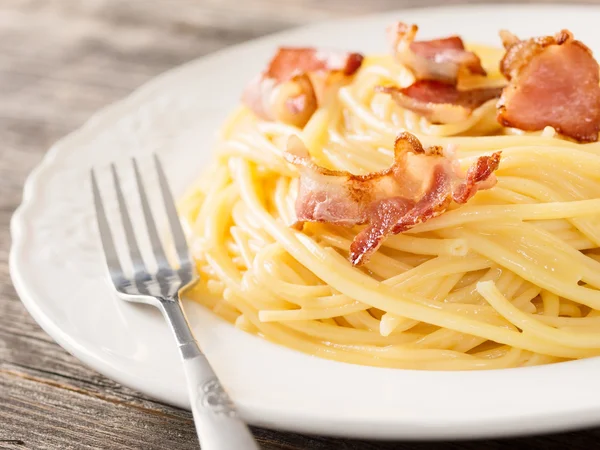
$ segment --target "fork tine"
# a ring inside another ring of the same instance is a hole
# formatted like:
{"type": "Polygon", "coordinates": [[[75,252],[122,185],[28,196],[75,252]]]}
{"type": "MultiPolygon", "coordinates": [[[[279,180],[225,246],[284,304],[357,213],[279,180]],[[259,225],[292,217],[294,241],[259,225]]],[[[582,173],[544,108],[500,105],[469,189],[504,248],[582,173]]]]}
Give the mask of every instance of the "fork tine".
{"type": "Polygon", "coordinates": [[[134,157],[133,164],[136,181],[140,198],[145,221],[153,252],[158,264],[159,268],[162,267],[169,266],[162,243],[160,240],[155,222],[149,204],[145,189],[141,177],[136,159],[134,157]]]}
{"type": "Polygon", "coordinates": [[[181,223],[179,219],[172,192],[169,185],[161,163],[156,153],[153,155],[155,165],[157,170],[160,189],[168,219],[176,250],[181,264],[187,264],[191,263],[187,242],[181,223]]]}
{"type": "Polygon", "coordinates": [[[119,179],[114,162],[111,166],[114,188],[116,193],[119,209],[127,243],[129,248],[129,252],[134,269],[134,273],[138,273],[141,270],[147,270],[139,248],[137,240],[134,233],[130,216],[124,198],[119,179]]]}
{"type": "Polygon", "coordinates": [[[123,279],[124,275],[120,261],[118,258],[111,231],[108,222],[101,196],[93,168],[90,172],[97,223],[106,261],[108,268],[114,283],[115,281],[114,276],[117,275],[123,279]]]}

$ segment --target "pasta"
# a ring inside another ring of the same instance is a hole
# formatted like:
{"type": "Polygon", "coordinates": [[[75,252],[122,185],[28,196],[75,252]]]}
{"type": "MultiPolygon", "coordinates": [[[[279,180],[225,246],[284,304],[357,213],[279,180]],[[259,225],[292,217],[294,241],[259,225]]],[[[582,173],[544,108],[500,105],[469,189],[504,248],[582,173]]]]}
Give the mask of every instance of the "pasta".
{"type": "MultiPolygon", "coordinates": [[[[223,127],[214,162],[179,204],[202,281],[185,294],[241,329],[281,345],[324,358],[357,364],[408,369],[451,370],[495,369],[543,364],[600,355],[600,143],[580,144],[560,136],[550,127],[535,133],[502,127],[496,120],[495,100],[487,101],[462,122],[436,125],[414,112],[399,107],[389,96],[375,90],[376,85],[411,83],[412,73],[388,55],[367,56],[351,81],[320,105],[303,128],[259,119],[245,105],[235,111],[223,127]],[[390,166],[394,139],[401,129],[413,133],[425,145],[453,145],[464,168],[480,155],[503,151],[495,188],[478,192],[467,204],[457,207],[404,233],[390,236],[364,266],[354,268],[347,258],[350,244],[360,227],[347,228],[324,223],[305,223],[302,232],[289,226],[295,219],[294,204],[298,183],[296,170],[282,156],[289,135],[299,135],[316,164],[361,175],[390,166]]],[[[497,67],[503,52],[493,48],[473,46],[487,72],[484,86],[499,85],[503,81],[497,67]]]]}

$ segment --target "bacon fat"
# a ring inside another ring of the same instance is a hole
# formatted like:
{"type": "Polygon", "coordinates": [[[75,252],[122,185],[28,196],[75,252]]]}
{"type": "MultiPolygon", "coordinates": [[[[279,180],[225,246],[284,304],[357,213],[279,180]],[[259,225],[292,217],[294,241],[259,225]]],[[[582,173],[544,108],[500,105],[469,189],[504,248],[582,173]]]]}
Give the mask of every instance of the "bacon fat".
{"type": "Polygon", "coordinates": [[[296,207],[297,225],[306,222],[322,222],[349,227],[362,224],[367,224],[355,237],[350,248],[350,259],[353,265],[360,265],[366,262],[371,254],[375,252],[388,235],[403,232],[445,212],[452,202],[465,203],[479,190],[494,187],[496,180],[493,172],[498,168],[501,154],[497,152],[489,156],[482,156],[463,174],[458,166],[458,161],[440,147],[435,146],[424,149],[419,140],[411,133],[401,132],[396,139],[394,149],[395,155],[393,164],[387,169],[365,175],[354,175],[347,172],[326,169],[314,163],[302,141],[296,135],[289,138],[285,159],[296,167],[300,174],[296,207]]]}
{"type": "Polygon", "coordinates": [[[432,123],[438,123],[447,124],[459,122],[467,119],[475,109],[492,99],[499,97],[502,91],[501,87],[459,90],[453,85],[433,80],[420,80],[405,88],[393,86],[378,86],[375,90],[392,95],[393,100],[400,106],[417,113],[426,118],[432,123]]]}
{"type": "Polygon", "coordinates": [[[417,80],[437,80],[456,85],[459,77],[476,75],[485,76],[486,72],[482,66],[479,58],[476,54],[465,49],[464,43],[460,37],[456,36],[426,41],[414,41],[419,27],[415,24],[410,25],[398,22],[388,29],[389,39],[392,43],[396,59],[410,70],[417,80]]]}
{"type": "Polygon", "coordinates": [[[581,142],[597,142],[600,129],[600,69],[589,48],[579,41],[575,40],[569,30],[563,30],[554,36],[548,36],[522,40],[507,31],[500,32],[506,52],[500,64],[501,71],[510,82],[503,92],[498,104],[497,119],[504,126],[513,127],[528,131],[541,130],[547,126],[552,126],[560,133],[581,142]]]}
{"type": "Polygon", "coordinates": [[[266,70],[249,83],[242,96],[242,100],[256,115],[265,120],[278,121],[300,127],[305,125],[329,92],[335,87],[346,81],[358,70],[362,63],[363,56],[357,53],[339,52],[323,50],[312,48],[280,48],[268,65],[266,70]]]}

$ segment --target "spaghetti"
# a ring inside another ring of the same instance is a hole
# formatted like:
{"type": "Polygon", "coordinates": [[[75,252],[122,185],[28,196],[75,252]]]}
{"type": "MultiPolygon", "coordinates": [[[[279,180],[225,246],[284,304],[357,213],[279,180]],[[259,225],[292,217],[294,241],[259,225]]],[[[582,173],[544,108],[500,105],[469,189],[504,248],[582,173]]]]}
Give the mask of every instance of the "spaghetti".
{"type": "MultiPolygon", "coordinates": [[[[241,328],[284,346],[326,358],[356,364],[411,369],[452,370],[491,369],[535,365],[600,355],[600,143],[580,144],[560,137],[551,127],[535,133],[503,128],[496,120],[495,100],[488,101],[459,123],[437,124],[397,105],[390,96],[375,90],[376,85],[409,85],[413,75],[391,56],[367,56],[353,79],[317,108],[303,128],[259,119],[247,107],[240,107],[224,125],[215,161],[180,203],[180,213],[185,220],[201,282],[185,294],[241,328]],[[461,167],[467,167],[480,156],[503,151],[495,188],[478,192],[469,202],[398,235],[390,236],[362,267],[355,267],[347,260],[350,244],[360,227],[346,228],[325,223],[305,223],[302,231],[293,228],[298,179],[295,167],[286,163],[283,154],[288,136],[297,134],[307,146],[314,161],[324,167],[360,174],[386,169],[392,163],[394,138],[401,129],[412,133],[425,145],[455,146],[461,167]]],[[[503,79],[497,68],[502,51],[480,46],[474,48],[488,74],[484,86],[498,85],[503,79]]]]}

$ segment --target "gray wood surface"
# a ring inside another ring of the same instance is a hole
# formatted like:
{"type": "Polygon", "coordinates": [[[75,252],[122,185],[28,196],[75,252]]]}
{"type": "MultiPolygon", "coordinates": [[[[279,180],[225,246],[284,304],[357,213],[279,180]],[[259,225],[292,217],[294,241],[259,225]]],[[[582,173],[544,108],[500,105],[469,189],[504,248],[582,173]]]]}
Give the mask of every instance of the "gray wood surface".
{"type": "MultiPolygon", "coordinates": [[[[441,0],[48,0],[0,0],[0,449],[198,449],[191,416],[188,412],[153,401],[94,372],[63,350],[37,326],[21,304],[10,281],[7,261],[10,243],[9,222],[13,210],[20,203],[23,180],[55,140],[78,127],[97,109],[126,95],[145,81],[169,68],[222,47],[298,24],[335,17],[407,7],[454,3],[441,0]]],[[[430,449],[432,444],[367,442],[314,437],[256,429],[256,435],[264,449],[430,449]]],[[[463,443],[438,443],[433,448],[450,449],[508,449],[519,443],[524,448],[571,449],[588,450],[600,446],[600,429],[521,439],[463,443]]]]}

